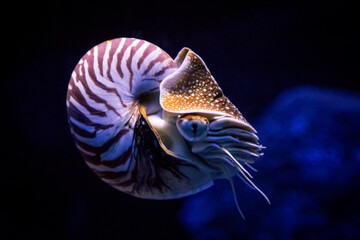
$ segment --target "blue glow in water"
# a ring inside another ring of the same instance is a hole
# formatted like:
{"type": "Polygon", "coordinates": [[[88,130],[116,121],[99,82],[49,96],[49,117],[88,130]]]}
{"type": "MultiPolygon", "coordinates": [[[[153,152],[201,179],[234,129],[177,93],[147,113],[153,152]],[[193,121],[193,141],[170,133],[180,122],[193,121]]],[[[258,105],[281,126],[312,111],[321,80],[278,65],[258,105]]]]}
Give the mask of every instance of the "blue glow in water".
{"type": "Polygon", "coordinates": [[[355,158],[358,164],[360,164],[360,145],[359,148],[356,149],[354,154],[354,158],[355,158]]]}
{"type": "Polygon", "coordinates": [[[213,219],[216,215],[216,211],[217,209],[215,203],[217,202],[209,200],[206,196],[200,197],[202,196],[191,199],[193,200],[187,201],[185,202],[184,207],[185,208],[189,210],[180,212],[179,216],[182,221],[187,227],[188,229],[195,230],[200,229],[210,220],[208,219],[213,219]],[[203,206],[206,206],[207,210],[203,211],[203,206]]]}
{"type": "Polygon", "coordinates": [[[302,115],[298,115],[300,116],[297,116],[292,119],[291,120],[289,128],[290,135],[291,134],[295,136],[299,136],[303,135],[306,131],[309,124],[309,122],[307,118],[307,116],[302,115]]]}

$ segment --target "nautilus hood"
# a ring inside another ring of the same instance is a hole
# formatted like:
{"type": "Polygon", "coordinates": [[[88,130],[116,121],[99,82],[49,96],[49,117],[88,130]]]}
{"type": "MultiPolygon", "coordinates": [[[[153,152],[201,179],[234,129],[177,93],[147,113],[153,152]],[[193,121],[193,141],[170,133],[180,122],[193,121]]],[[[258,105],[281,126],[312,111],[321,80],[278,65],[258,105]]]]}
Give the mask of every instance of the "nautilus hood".
{"type": "Polygon", "coordinates": [[[226,97],[216,81],[215,80],[201,57],[188,48],[183,48],[175,59],[175,61],[179,68],[164,79],[160,85],[160,104],[165,111],[178,114],[197,112],[202,113],[225,115],[229,115],[234,118],[245,121],[242,115],[236,107],[226,97]]]}

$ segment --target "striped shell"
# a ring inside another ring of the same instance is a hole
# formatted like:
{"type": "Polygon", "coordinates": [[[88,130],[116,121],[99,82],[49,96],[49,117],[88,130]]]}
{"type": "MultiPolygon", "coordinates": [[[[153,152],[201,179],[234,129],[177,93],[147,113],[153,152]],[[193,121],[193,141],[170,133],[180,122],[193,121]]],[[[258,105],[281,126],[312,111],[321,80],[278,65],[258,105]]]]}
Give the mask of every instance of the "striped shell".
{"type": "Polygon", "coordinates": [[[254,162],[259,156],[260,147],[255,131],[238,110],[225,96],[201,58],[188,48],[182,49],[174,60],[165,52],[158,47],[143,40],[128,38],[120,38],[101,43],[90,50],[83,56],[73,71],[68,88],[67,101],[68,121],[77,147],[88,165],[101,179],[120,191],[140,198],[161,199],[177,198],[196,193],[212,185],[214,178],[230,178],[239,172],[245,180],[249,180],[249,174],[242,165],[254,162]]]}

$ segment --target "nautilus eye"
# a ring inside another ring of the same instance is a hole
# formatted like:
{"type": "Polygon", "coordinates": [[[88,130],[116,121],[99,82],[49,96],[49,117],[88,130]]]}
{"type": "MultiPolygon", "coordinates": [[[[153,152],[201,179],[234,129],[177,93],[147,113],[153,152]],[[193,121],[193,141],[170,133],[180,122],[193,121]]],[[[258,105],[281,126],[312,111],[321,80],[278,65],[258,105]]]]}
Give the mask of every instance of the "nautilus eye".
{"type": "Polygon", "coordinates": [[[119,38],[101,43],[90,50],[82,57],[72,73],[68,88],[66,103],[70,128],[76,145],[87,164],[102,180],[121,191],[140,198],[163,199],[183,197],[200,191],[212,185],[215,178],[226,178],[230,179],[237,174],[248,183],[257,189],[250,180],[251,176],[244,166],[254,162],[259,158],[261,149],[255,129],[248,123],[232,102],[225,96],[202,59],[188,48],[183,48],[174,60],[160,48],[146,41],[132,38],[119,38]]]}
{"type": "Polygon", "coordinates": [[[204,137],[205,137],[208,131],[209,125],[207,118],[199,116],[193,116],[189,115],[182,118],[180,118],[176,121],[176,125],[180,133],[186,140],[191,141],[196,141],[200,140],[204,137]]]}

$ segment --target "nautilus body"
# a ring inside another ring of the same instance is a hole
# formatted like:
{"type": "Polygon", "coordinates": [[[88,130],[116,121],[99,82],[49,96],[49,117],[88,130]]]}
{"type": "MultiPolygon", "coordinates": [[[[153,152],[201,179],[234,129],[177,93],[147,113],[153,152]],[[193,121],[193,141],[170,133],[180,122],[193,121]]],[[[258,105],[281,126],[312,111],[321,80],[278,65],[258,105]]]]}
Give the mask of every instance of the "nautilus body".
{"type": "Polygon", "coordinates": [[[174,60],[163,50],[147,41],[129,38],[118,38],[99,44],[85,54],[74,69],[69,83],[66,103],[70,128],[76,144],[88,166],[104,181],[120,191],[140,198],[157,199],[166,199],[177,198],[196,193],[212,185],[215,178],[226,178],[231,180],[233,176],[238,175],[251,186],[261,192],[250,180],[251,176],[245,167],[259,159],[261,147],[255,130],[245,119],[239,111],[225,96],[202,59],[190,49],[184,47],[174,60]]]}

